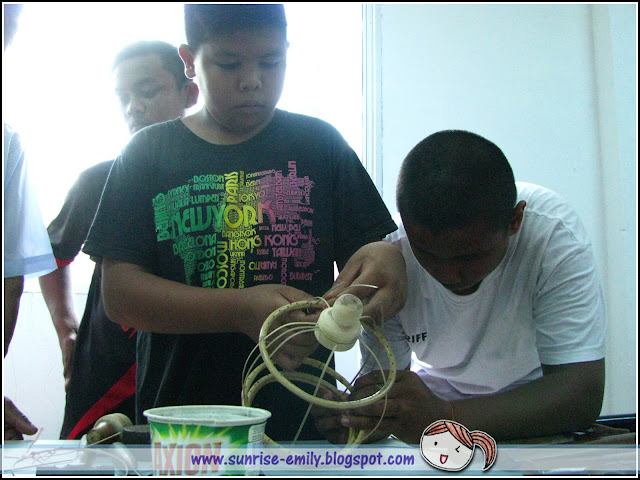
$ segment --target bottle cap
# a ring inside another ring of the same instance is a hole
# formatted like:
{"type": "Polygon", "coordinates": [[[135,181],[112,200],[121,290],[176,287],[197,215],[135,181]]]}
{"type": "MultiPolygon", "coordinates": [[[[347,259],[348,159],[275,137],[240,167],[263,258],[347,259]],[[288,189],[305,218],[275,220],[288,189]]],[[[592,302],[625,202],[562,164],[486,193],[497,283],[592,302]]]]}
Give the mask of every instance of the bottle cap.
{"type": "Polygon", "coordinates": [[[150,425],[138,425],[128,426],[123,429],[122,436],[122,443],[127,444],[136,444],[140,445],[151,444],[151,436],[150,425]]]}

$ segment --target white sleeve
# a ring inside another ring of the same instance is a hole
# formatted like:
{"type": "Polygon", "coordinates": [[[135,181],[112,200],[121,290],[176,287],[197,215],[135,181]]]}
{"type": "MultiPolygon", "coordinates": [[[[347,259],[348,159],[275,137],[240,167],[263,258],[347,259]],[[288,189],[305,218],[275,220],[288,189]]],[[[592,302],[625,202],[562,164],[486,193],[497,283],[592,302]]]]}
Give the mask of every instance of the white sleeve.
{"type": "MultiPolygon", "coordinates": [[[[404,369],[410,365],[412,352],[401,325],[396,316],[385,322],[382,329],[382,333],[389,343],[394,354],[397,367],[400,370],[404,369]]],[[[362,374],[367,373],[373,370],[389,368],[389,361],[384,349],[374,334],[363,328],[360,338],[361,362],[363,369],[362,374]],[[378,359],[379,363],[375,361],[378,359]]]]}
{"type": "Polygon", "coordinates": [[[22,276],[28,278],[43,275],[56,269],[56,265],[47,231],[42,220],[41,211],[35,193],[30,183],[26,161],[18,135],[5,125],[4,132],[4,144],[5,148],[3,169],[4,179],[4,232],[4,278],[22,276]]]}
{"type": "Polygon", "coordinates": [[[533,312],[537,329],[537,347],[541,364],[552,365],[598,360],[605,357],[605,341],[606,319],[604,295],[594,256],[590,245],[575,246],[567,251],[566,243],[558,242],[548,245],[545,256],[551,260],[543,266],[541,280],[533,301],[533,312]]]}

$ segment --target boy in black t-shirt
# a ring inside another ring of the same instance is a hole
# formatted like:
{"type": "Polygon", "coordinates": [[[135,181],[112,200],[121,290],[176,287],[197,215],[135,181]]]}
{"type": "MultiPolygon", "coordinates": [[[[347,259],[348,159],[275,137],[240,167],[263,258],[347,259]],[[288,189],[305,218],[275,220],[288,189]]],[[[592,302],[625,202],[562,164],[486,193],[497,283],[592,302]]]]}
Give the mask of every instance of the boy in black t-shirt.
{"type": "MultiPolygon", "coordinates": [[[[353,284],[377,284],[377,290],[353,286],[348,292],[371,298],[365,312],[389,317],[401,308],[406,294],[404,264],[398,249],[378,240],[397,228],[360,160],[335,128],[320,120],[275,109],[283,88],[287,47],[285,15],[283,5],[185,5],[185,26],[188,44],[179,47],[188,77],[197,79],[205,106],[192,116],[147,128],[134,137],[114,165],[84,251],[102,259],[105,306],[111,320],[138,328],[137,424],[144,422],[143,411],[156,406],[195,404],[240,404],[242,369],[266,317],[282,305],[324,294],[333,286],[334,261],[341,270],[339,292],[353,284]]],[[[255,405],[270,410],[273,416],[267,424],[267,434],[276,440],[292,439],[298,426],[295,411],[304,413],[305,404],[277,385],[269,385],[255,405]]],[[[312,333],[288,343],[273,359],[286,369],[296,368],[309,353],[326,362],[329,353],[319,347],[312,333]]],[[[309,424],[300,439],[319,439],[319,433],[309,424]]],[[[317,318],[296,310],[285,321],[317,318]]]]}
{"type": "MultiPolygon", "coordinates": [[[[90,430],[99,418],[110,413],[121,413],[135,419],[136,329],[113,322],[108,318],[104,308],[101,290],[101,266],[95,266],[82,319],[79,326],[75,313],[71,288],[70,270],[87,237],[112,165],[115,160],[107,160],[82,171],[69,191],[60,212],[47,228],[58,269],[39,279],[42,292],[56,330],[63,356],[66,397],[64,418],[60,434],[60,439],[78,439],[90,430]]],[[[119,51],[112,65],[115,89],[123,119],[132,135],[147,126],[184,116],[197,101],[198,93],[197,85],[185,76],[184,68],[176,47],[163,41],[140,41],[129,45],[119,51]]]]}

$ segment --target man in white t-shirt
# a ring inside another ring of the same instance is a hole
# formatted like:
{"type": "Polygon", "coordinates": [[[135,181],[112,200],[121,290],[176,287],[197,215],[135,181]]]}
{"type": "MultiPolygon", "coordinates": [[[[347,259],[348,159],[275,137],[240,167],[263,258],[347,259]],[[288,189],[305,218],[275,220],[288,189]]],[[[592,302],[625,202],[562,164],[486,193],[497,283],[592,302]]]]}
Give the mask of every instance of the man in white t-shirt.
{"type": "MultiPolygon", "coordinates": [[[[397,191],[400,229],[386,238],[402,251],[407,265],[409,291],[405,307],[384,325],[386,339],[390,341],[397,360],[398,377],[385,402],[316,420],[329,439],[340,442],[346,426],[371,430],[379,421],[384,409],[384,418],[368,442],[393,434],[407,443],[418,443],[425,428],[438,419],[452,419],[470,429],[484,431],[498,440],[548,435],[579,430],[590,426],[599,415],[604,391],[605,309],[602,287],[591,245],[579,217],[559,195],[543,187],[514,181],[512,170],[501,149],[481,136],[463,131],[441,131],[426,138],[409,153],[402,166],[397,191]]],[[[365,332],[360,340],[365,373],[378,368],[366,346],[372,349],[386,369],[386,358],[375,337],[365,332]]],[[[360,377],[350,399],[364,398],[377,390],[382,383],[379,369],[360,377]]]]}
{"type": "MultiPolygon", "coordinates": [[[[36,196],[31,183],[24,152],[19,135],[6,122],[3,126],[3,228],[3,269],[4,285],[3,308],[4,338],[4,356],[6,357],[18,317],[20,301],[23,293],[25,279],[44,275],[56,269],[56,265],[52,250],[36,196]]],[[[4,440],[22,440],[24,435],[34,435],[37,429],[8,397],[4,397],[3,415],[4,431],[3,436],[4,440]]],[[[3,4],[4,50],[10,45],[17,28],[18,17],[22,9],[22,4],[3,4]]]]}

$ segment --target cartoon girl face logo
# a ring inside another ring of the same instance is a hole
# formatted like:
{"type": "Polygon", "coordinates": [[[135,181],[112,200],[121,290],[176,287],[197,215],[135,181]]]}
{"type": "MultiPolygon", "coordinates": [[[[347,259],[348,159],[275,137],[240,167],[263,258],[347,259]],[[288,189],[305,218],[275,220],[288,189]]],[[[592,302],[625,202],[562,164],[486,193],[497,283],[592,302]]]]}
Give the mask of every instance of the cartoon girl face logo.
{"type": "Polygon", "coordinates": [[[422,457],[432,466],[438,469],[446,471],[460,471],[469,465],[473,456],[475,445],[480,446],[485,454],[485,465],[483,470],[487,470],[495,461],[497,448],[494,439],[486,433],[479,431],[470,432],[466,427],[456,422],[445,420],[433,422],[423,433],[420,443],[422,457]]]}
{"type": "Polygon", "coordinates": [[[421,449],[423,457],[429,464],[438,469],[449,471],[458,471],[463,469],[470,463],[473,456],[473,449],[468,448],[459,441],[449,432],[445,432],[422,437],[421,443],[421,449]]]}

